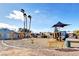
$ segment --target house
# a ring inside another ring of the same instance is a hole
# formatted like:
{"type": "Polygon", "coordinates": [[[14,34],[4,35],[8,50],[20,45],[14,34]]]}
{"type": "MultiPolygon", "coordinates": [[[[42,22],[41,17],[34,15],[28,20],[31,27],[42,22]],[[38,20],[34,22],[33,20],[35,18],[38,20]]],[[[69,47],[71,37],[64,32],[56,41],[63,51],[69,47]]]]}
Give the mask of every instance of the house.
{"type": "Polygon", "coordinates": [[[0,31],[0,39],[5,39],[3,40],[8,39],[18,39],[18,33],[12,30],[10,30],[6,28],[1,28],[0,31]]]}

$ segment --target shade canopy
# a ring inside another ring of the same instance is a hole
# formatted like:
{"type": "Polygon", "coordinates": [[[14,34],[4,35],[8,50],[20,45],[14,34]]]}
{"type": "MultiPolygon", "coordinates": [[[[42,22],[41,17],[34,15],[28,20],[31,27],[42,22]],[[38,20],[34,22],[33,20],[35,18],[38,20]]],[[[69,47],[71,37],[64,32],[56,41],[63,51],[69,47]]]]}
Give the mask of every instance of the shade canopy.
{"type": "Polygon", "coordinates": [[[59,23],[53,25],[52,27],[61,27],[68,26],[70,24],[65,24],[61,22],[57,22],[59,23]]]}

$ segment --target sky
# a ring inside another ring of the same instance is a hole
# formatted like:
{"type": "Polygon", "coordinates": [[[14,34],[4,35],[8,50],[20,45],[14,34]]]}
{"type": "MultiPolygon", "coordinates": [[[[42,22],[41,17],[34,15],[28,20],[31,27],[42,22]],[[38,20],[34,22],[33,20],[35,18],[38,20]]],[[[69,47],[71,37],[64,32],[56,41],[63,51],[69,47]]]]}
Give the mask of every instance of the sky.
{"type": "MultiPolygon", "coordinates": [[[[53,30],[52,26],[58,22],[59,21],[63,23],[70,24],[70,25],[63,28],[62,30],[70,31],[77,30],[79,29],[79,4],[75,3],[0,3],[0,28],[5,28],[5,27],[10,29],[17,30],[19,29],[17,28],[23,28],[23,22],[24,20],[21,12],[19,11],[22,9],[24,9],[27,15],[31,15],[32,17],[32,21],[31,30],[34,32],[52,32],[53,30]]],[[[29,17],[27,20],[29,21],[29,17]]]]}

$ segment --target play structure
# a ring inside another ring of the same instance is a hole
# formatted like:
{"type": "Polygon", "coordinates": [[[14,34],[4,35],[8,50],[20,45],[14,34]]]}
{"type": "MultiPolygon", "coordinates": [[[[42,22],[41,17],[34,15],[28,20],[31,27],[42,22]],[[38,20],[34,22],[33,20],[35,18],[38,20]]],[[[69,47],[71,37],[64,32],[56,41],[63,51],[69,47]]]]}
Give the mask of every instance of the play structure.
{"type": "Polygon", "coordinates": [[[69,35],[67,35],[66,31],[62,31],[57,29],[62,28],[69,25],[70,24],[65,24],[61,22],[57,22],[59,23],[53,25],[52,27],[56,28],[54,29],[53,38],[55,38],[57,40],[61,41],[62,39],[65,40],[65,38],[69,35]]]}

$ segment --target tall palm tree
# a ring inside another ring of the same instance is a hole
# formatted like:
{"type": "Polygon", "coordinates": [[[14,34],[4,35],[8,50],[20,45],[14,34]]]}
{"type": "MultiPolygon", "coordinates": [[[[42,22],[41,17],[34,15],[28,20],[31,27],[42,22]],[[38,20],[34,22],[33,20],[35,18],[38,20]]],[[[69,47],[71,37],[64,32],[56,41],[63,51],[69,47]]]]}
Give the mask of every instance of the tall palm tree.
{"type": "Polygon", "coordinates": [[[31,15],[28,15],[29,20],[30,18],[29,26],[29,30],[30,32],[31,24],[31,17],[32,19],[31,15]]]}
{"type": "Polygon", "coordinates": [[[26,13],[24,13],[25,23],[25,28],[27,31],[27,17],[26,13]]]}
{"type": "Polygon", "coordinates": [[[26,28],[27,30],[27,16],[24,9],[21,9],[22,14],[23,12],[24,20],[24,32],[26,28]]]}
{"type": "Polygon", "coordinates": [[[24,20],[24,30],[23,28],[24,35],[24,39],[26,36],[26,34],[27,30],[26,32],[27,28],[27,16],[24,9],[21,9],[22,14],[23,12],[24,20]]]}
{"type": "MultiPolygon", "coordinates": [[[[21,12],[23,13],[24,19],[25,17],[25,10],[23,9],[21,9],[21,12]]],[[[25,28],[25,18],[24,20],[24,30],[25,28]]]]}
{"type": "Polygon", "coordinates": [[[20,12],[25,13],[25,10],[23,9],[20,10],[22,11],[20,12]]]}

